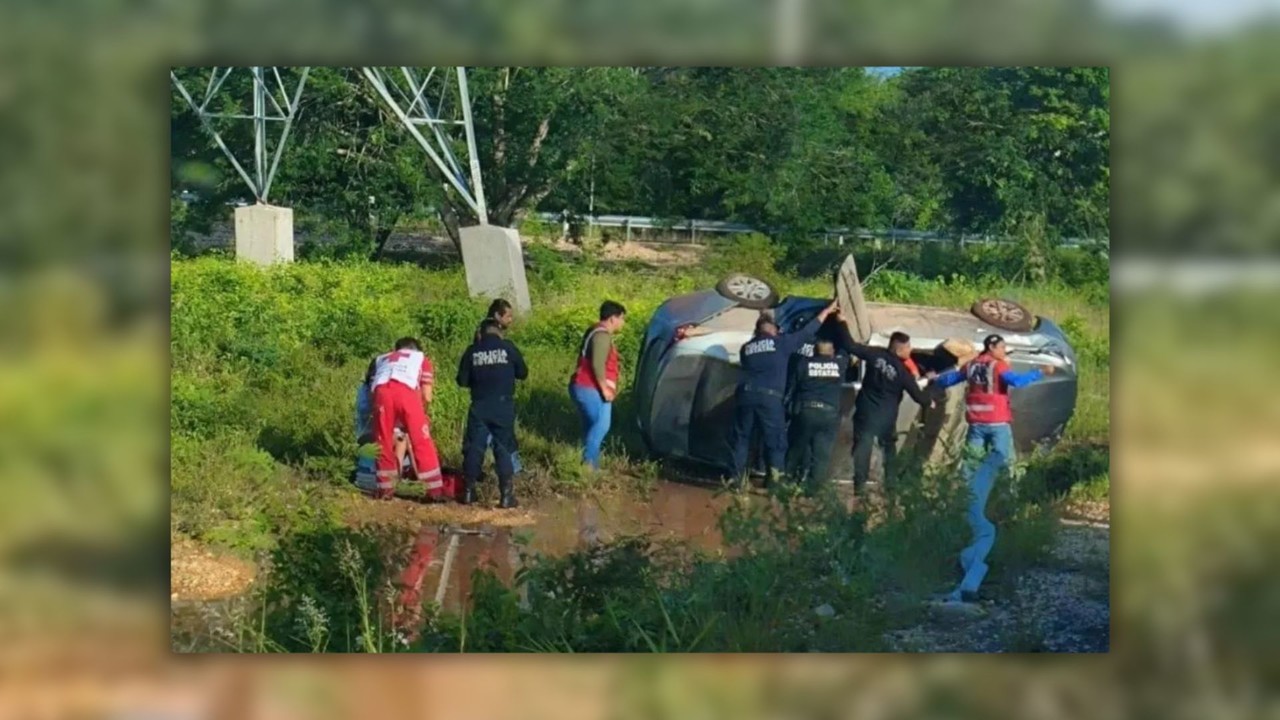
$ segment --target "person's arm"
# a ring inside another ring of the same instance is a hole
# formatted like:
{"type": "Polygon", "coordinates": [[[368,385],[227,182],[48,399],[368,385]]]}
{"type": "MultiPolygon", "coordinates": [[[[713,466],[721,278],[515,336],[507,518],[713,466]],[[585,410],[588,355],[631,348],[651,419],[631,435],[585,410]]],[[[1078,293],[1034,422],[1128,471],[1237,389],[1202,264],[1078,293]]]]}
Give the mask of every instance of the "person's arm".
{"type": "Polygon", "coordinates": [[[470,346],[464,353],[460,361],[456,379],[457,383],[460,387],[469,388],[471,384],[472,352],[470,346]]]}
{"type": "Polygon", "coordinates": [[[838,351],[843,352],[848,355],[853,355],[855,349],[860,347],[859,343],[854,339],[851,333],[847,322],[842,319],[838,322],[833,323],[836,335],[835,342],[838,351]]]}
{"type": "Polygon", "coordinates": [[[903,387],[915,402],[923,408],[927,408],[931,406],[933,399],[921,389],[916,377],[909,372],[904,364],[899,361],[902,371],[899,375],[903,387]]]}
{"type": "Polygon", "coordinates": [[[611,402],[616,397],[617,387],[611,386],[607,378],[607,361],[612,342],[611,336],[606,331],[598,331],[591,338],[589,349],[592,370],[597,386],[606,402],[611,402]]]}
{"type": "Polygon", "coordinates": [[[511,354],[514,373],[517,380],[525,380],[528,376],[528,368],[520,352],[513,343],[508,342],[509,350],[511,354]]]}
{"type": "Polygon", "coordinates": [[[1047,372],[1052,374],[1052,366],[1044,366],[1044,370],[1038,368],[1023,372],[1016,372],[1010,369],[1006,369],[1000,373],[1001,380],[1008,386],[1014,388],[1022,387],[1033,383],[1043,378],[1047,372]]]}
{"type": "Polygon", "coordinates": [[[966,378],[965,374],[958,368],[945,371],[934,378],[931,383],[935,387],[945,389],[963,382],[966,378]]]}

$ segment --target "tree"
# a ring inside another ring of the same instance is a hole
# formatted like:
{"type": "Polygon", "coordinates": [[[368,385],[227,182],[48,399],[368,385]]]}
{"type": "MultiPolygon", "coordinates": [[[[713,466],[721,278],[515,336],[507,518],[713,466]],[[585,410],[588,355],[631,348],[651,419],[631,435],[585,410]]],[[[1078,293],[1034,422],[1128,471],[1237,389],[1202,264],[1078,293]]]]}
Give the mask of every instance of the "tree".
{"type": "MultiPolygon", "coordinates": [[[[560,185],[581,180],[594,164],[600,165],[608,161],[609,138],[618,136],[644,81],[627,68],[477,68],[468,75],[478,149],[490,222],[508,227],[516,223],[523,212],[538,205],[560,185]]],[[[460,248],[459,225],[474,216],[463,200],[450,190],[443,198],[440,215],[454,244],[460,248]]]]}

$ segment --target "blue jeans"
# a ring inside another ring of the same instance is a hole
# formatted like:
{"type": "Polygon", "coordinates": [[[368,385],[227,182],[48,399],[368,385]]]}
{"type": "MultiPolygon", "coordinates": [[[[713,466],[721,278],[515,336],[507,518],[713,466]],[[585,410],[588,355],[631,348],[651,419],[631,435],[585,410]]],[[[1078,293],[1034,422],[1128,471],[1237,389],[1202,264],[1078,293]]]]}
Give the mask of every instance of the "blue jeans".
{"type": "Polygon", "coordinates": [[[985,561],[995,542],[996,526],[985,516],[985,508],[994,484],[1001,470],[1005,468],[1013,458],[1013,440],[1010,424],[976,424],[969,427],[967,437],[969,452],[982,454],[979,460],[970,459],[966,462],[965,476],[972,494],[967,516],[973,535],[972,543],[960,553],[960,563],[965,575],[956,591],[976,593],[988,570],[988,566],[985,561]]]}
{"type": "Polygon", "coordinates": [[[569,388],[570,395],[578,409],[583,424],[584,444],[583,460],[591,467],[598,470],[602,444],[610,428],[613,403],[605,402],[598,389],[571,384],[569,388]]]}

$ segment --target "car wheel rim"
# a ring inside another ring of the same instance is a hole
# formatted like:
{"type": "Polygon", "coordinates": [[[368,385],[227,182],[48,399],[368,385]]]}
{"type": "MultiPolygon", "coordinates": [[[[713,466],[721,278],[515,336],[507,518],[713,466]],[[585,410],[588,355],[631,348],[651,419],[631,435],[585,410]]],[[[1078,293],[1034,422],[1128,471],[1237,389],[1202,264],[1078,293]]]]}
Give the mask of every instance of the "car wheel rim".
{"type": "Polygon", "coordinates": [[[769,296],[770,290],[767,284],[755,278],[744,276],[738,276],[727,280],[726,286],[734,296],[740,299],[757,301],[764,300],[769,296]]]}
{"type": "Polygon", "coordinates": [[[1025,320],[1025,312],[1018,306],[1005,300],[994,299],[984,301],[981,306],[984,313],[993,321],[1004,324],[1013,325],[1019,324],[1025,320]]]}

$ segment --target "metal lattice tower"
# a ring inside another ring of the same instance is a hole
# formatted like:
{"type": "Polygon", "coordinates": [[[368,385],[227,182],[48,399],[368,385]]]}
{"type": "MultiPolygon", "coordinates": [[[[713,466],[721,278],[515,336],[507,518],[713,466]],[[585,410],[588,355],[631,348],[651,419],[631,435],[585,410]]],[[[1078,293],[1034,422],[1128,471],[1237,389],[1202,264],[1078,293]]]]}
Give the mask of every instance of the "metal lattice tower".
{"type": "Polygon", "coordinates": [[[212,67],[202,101],[197,101],[181,80],[171,71],[172,82],[245,182],[258,202],[266,203],[290,131],[298,112],[300,99],[310,68],[300,68],[291,94],[288,89],[279,67],[256,66],[247,68],[212,67]],[[229,77],[237,71],[250,73],[252,81],[251,114],[215,112],[211,109],[229,77]],[[254,140],[252,174],[240,162],[227,144],[217,126],[217,120],[232,121],[246,121],[252,123],[254,140]],[[281,128],[269,161],[267,147],[271,132],[268,123],[282,123],[281,128]]]}
{"type": "MultiPolygon", "coordinates": [[[[198,101],[172,70],[171,80],[259,202],[265,204],[298,109],[309,68],[300,68],[292,94],[288,90],[280,67],[257,67],[243,68],[213,67],[204,88],[203,99],[198,101]],[[251,114],[217,112],[212,109],[228,79],[235,71],[250,73],[252,81],[251,114]],[[252,123],[253,147],[252,173],[242,164],[228,145],[217,125],[237,121],[252,123]],[[283,123],[272,152],[268,153],[270,123],[283,123]]],[[[361,73],[435,165],[454,190],[458,192],[482,225],[489,224],[477,151],[465,70],[461,67],[399,68],[363,67],[361,73]],[[464,172],[457,156],[465,152],[470,172],[464,172]]]]}
{"type": "Polygon", "coordinates": [[[364,76],[414,139],[418,142],[449,183],[461,196],[477,217],[480,224],[488,224],[488,219],[465,70],[462,66],[454,68],[436,67],[422,69],[402,66],[397,68],[362,67],[364,76]],[[455,152],[464,150],[469,163],[470,179],[463,170],[455,152]]]}

